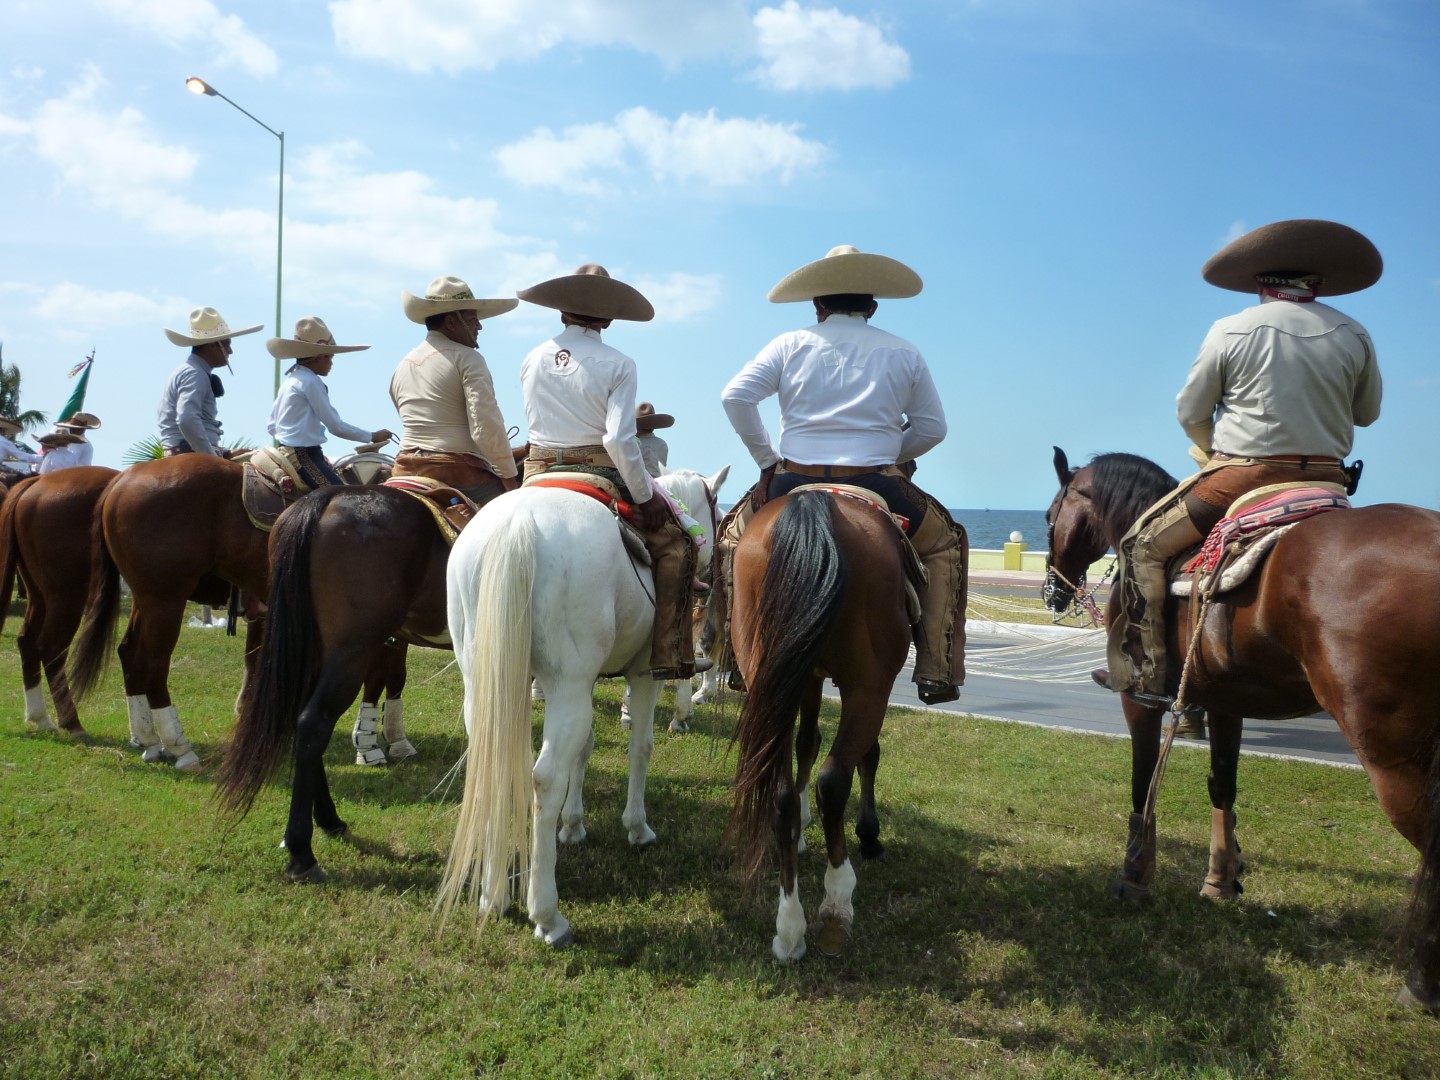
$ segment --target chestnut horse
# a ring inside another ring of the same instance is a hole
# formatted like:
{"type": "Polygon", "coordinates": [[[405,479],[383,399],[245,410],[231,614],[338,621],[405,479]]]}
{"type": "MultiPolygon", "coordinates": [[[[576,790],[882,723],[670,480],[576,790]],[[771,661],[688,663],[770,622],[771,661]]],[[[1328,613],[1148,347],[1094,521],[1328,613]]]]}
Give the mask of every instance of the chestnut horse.
{"type": "Polygon", "coordinates": [[[750,521],[735,551],[732,633],[736,662],[748,688],[735,737],[739,745],[735,803],[729,829],[745,880],[753,880],[763,862],[771,829],[779,846],[781,892],[772,949],[779,960],[796,960],[805,953],[806,921],[798,890],[798,859],[809,814],[807,797],[810,771],[819,753],[818,717],[826,674],[838,685],[841,701],[840,727],[816,780],[816,797],[826,840],[825,898],[818,911],[820,951],[833,956],[841,951],[852,924],[855,875],[848,859],[843,819],[856,767],[861,773],[861,803],[856,829],[863,858],[882,854],[874,796],[880,733],[892,687],[906,660],[911,639],[899,536],[895,525],[877,508],[853,498],[803,490],[768,502],[750,521]]]}
{"type": "Polygon", "coordinates": [[[114,469],[80,465],[25,479],[13,486],[0,510],[0,629],[4,623],[16,577],[23,583],[28,600],[17,642],[20,655],[28,725],[37,730],[54,730],[56,725],[49,718],[41,685],[42,670],[48,683],[60,731],[73,735],[85,735],[65,673],[69,647],[81,622],[88,590],[92,525],[96,507],[105,488],[120,474],[114,469]]]}
{"type": "MultiPolygon", "coordinates": [[[[1234,897],[1241,866],[1233,822],[1242,717],[1284,720],[1325,709],[1332,715],[1368,774],[1382,808],[1396,829],[1420,851],[1422,861],[1412,911],[1416,957],[1401,999],[1440,1012],[1440,683],[1429,677],[1440,668],[1440,513],[1405,505],[1385,504],[1326,513],[1299,522],[1279,539],[1261,568],[1242,585],[1213,599],[1198,630],[1188,599],[1170,598],[1166,609],[1173,694],[1194,632],[1199,633],[1184,700],[1208,710],[1211,733],[1212,840],[1204,896],[1234,897]]],[[[1119,543],[1143,511],[1175,487],[1176,480],[1148,460],[1127,454],[1105,454],[1074,470],[1058,446],[1053,459],[1060,489],[1047,512],[1048,536],[1046,603],[1057,612],[1068,607],[1087,567],[1119,543]]],[[[1159,754],[1163,709],[1143,707],[1124,694],[1120,701],[1132,739],[1131,817],[1126,857],[1114,894],[1135,900],[1148,896],[1155,865],[1155,832],[1142,813],[1159,754]]]]}

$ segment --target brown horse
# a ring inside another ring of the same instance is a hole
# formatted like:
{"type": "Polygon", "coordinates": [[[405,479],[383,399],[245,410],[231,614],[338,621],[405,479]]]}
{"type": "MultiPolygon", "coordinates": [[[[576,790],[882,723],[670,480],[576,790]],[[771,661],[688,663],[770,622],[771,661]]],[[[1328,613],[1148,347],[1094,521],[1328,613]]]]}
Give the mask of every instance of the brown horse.
{"type": "Polygon", "coordinates": [[[768,502],[749,523],[735,552],[732,634],[737,664],[749,688],[735,736],[739,746],[736,799],[729,832],[738,849],[743,876],[753,881],[763,861],[772,827],[779,850],[781,894],[772,949],[779,960],[796,960],[805,953],[806,920],[798,891],[798,858],[808,817],[808,780],[819,750],[818,719],[825,676],[833,678],[841,696],[841,717],[834,743],[818,774],[815,790],[827,846],[826,896],[818,911],[820,951],[832,955],[841,951],[852,924],[855,875],[848,858],[843,817],[857,766],[861,777],[861,804],[856,829],[863,858],[882,854],[873,785],[880,756],[879,737],[892,687],[907,657],[911,634],[904,596],[904,576],[896,527],[877,509],[857,499],[804,490],[768,502]]]}
{"type": "Polygon", "coordinates": [[[388,641],[448,648],[445,569],[450,550],[426,505],[406,492],[384,487],[329,487],[305,496],[281,516],[269,539],[272,574],[268,596],[269,628],[261,649],[258,676],[248,680],[240,700],[238,718],[219,775],[219,797],[231,813],[244,814],[294,742],[291,808],[283,842],[288,851],[287,877],[293,881],[320,882],[325,876],[312,851],[313,823],[333,837],[346,832],[329,792],[322,758],[338,719],[353,701],[369,666],[388,641]]]}
{"type": "MultiPolygon", "coordinates": [[[[1277,542],[1258,574],[1212,603],[1197,631],[1189,600],[1172,598],[1166,606],[1173,694],[1194,632],[1199,634],[1184,699],[1208,710],[1211,732],[1212,841],[1204,896],[1234,897],[1241,865],[1233,817],[1242,718],[1283,719],[1328,710],[1365,768],[1387,818],[1423,856],[1412,912],[1416,958],[1401,999],[1440,1013],[1440,682],[1433,677],[1440,668],[1440,513],[1395,503],[1328,513],[1299,522],[1277,542]]],[[[1089,565],[1118,544],[1143,511],[1175,487],[1175,480],[1153,463],[1132,455],[1108,453],[1073,471],[1058,446],[1053,458],[1060,489],[1048,511],[1047,601],[1052,610],[1065,610],[1089,565]]],[[[1126,859],[1114,893],[1135,900],[1148,896],[1155,865],[1155,832],[1141,814],[1158,758],[1163,709],[1142,707],[1123,694],[1120,701],[1132,738],[1132,810],[1126,859]]]]}
{"type": "Polygon", "coordinates": [[[28,601],[17,643],[21,659],[27,723],[37,730],[54,730],[40,685],[42,670],[48,683],[60,730],[73,735],[85,735],[65,673],[69,647],[81,622],[88,590],[92,523],[102,492],[120,473],[110,468],[84,466],[59,470],[15,484],[0,510],[0,629],[3,625],[17,574],[25,589],[28,601]]]}

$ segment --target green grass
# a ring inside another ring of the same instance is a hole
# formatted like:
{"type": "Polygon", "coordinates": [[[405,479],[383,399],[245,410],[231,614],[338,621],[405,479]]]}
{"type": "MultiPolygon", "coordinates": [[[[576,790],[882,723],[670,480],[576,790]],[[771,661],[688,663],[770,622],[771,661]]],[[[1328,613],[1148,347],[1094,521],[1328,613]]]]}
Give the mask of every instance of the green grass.
{"type": "MultiPolygon", "coordinates": [[[[770,956],[776,888],[743,894],[720,844],[733,765],[724,742],[734,715],[701,709],[702,734],[657,737],[647,805],[660,845],[632,853],[619,823],[626,773],[617,684],[601,684],[587,797],[589,841],[560,853],[559,896],[578,938],[569,950],[547,951],[513,918],[481,928],[463,916],[438,933],[430,907],[452,830],[457,795],[443,779],[462,751],[458,675],[444,654],[414,650],[406,717],[420,760],[377,772],[353,766],[346,719],[329,752],[331,787],[356,842],[316,841],[332,881],[316,888],[285,885],[279,841],[289,793],[280,785],[264,790],[252,814],[227,834],[211,803],[211,780],[143,764],[127,746],[122,692],[115,673],[84,711],[90,742],[25,732],[11,620],[0,648],[0,1075],[17,1077],[456,1076],[752,1077],[1433,1076],[1440,1074],[1440,1024],[1394,1007],[1396,942],[1415,857],[1381,817],[1361,773],[1257,758],[1242,762],[1240,833],[1250,865],[1244,897],[1229,905],[1200,900],[1209,818],[1203,754],[1175,754],[1162,796],[1156,903],[1137,913],[1106,896],[1124,844],[1129,749],[1123,742],[895,709],[887,721],[878,788],[885,858],[858,866],[855,935],[847,956],[780,966],[770,956]]],[[[214,631],[184,630],[171,681],[189,734],[208,762],[220,752],[238,683],[240,644],[214,631]]],[[[802,863],[802,895],[813,915],[823,866],[818,825],[802,863]]]]}

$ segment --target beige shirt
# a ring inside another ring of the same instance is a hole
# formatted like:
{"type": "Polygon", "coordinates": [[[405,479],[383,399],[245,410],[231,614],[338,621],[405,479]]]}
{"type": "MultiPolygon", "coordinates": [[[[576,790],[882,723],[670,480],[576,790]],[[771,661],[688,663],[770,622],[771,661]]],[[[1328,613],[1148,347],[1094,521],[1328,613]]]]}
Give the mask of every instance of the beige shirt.
{"type": "Polygon", "coordinates": [[[390,394],[403,423],[401,450],[424,449],[479,455],[499,477],[508,478],[517,476],[505,425],[493,389],[493,381],[483,356],[478,351],[455,342],[434,330],[400,362],[391,380],[390,394]]]}
{"type": "Polygon", "coordinates": [[[1199,445],[1236,456],[1316,455],[1343,458],[1352,450],[1354,426],[1368,426],[1379,416],[1382,386],[1373,345],[1366,330],[1356,321],[1323,303],[1269,300],[1214,323],[1177,398],[1177,416],[1184,430],[1199,445]]]}

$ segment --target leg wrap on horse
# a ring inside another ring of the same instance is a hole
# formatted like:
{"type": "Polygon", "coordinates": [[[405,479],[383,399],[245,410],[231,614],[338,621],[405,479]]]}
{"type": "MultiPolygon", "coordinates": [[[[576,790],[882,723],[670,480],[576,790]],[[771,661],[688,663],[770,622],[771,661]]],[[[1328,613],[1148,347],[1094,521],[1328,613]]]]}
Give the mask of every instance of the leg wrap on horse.
{"type": "Polygon", "coordinates": [[[658,532],[645,534],[646,545],[652,558],[652,571],[655,590],[655,614],[649,667],[657,678],[687,678],[694,674],[694,654],[691,633],[692,582],[698,561],[698,552],[690,538],[672,517],[658,532]]]}
{"type": "Polygon", "coordinates": [[[155,728],[165,752],[175,757],[175,767],[183,771],[199,771],[202,767],[198,756],[185,736],[179,720],[177,708],[173,704],[164,708],[152,711],[155,728]]]}
{"type": "Polygon", "coordinates": [[[130,695],[126,698],[130,736],[130,742],[133,747],[143,750],[159,746],[159,738],[155,730],[148,699],[145,695],[130,695]]]}
{"type": "Polygon", "coordinates": [[[921,597],[921,620],[916,635],[915,677],[960,685],[965,682],[965,614],[968,590],[968,539],[963,529],[937,501],[916,488],[916,492],[922,494],[926,511],[911,540],[929,578],[921,597]]]}
{"type": "Polygon", "coordinates": [[[387,757],[379,742],[379,706],[373,703],[362,701],[352,733],[352,744],[356,752],[356,765],[365,766],[375,766],[387,764],[387,757]]]}
{"type": "Polygon", "coordinates": [[[1212,813],[1212,832],[1208,872],[1200,895],[1209,898],[1234,898],[1243,892],[1243,887],[1238,879],[1242,866],[1239,846],[1235,836],[1235,811],[1213,808],[1212,813]]]}
{"type": "Polygon", "coordinates": [[[403,699],[397,697],[386,699],[384,706],[382,732],[387,746],[388,756],[393,762],[416,756],[417,751],[406,735],[403,722],[403,699]]]}

